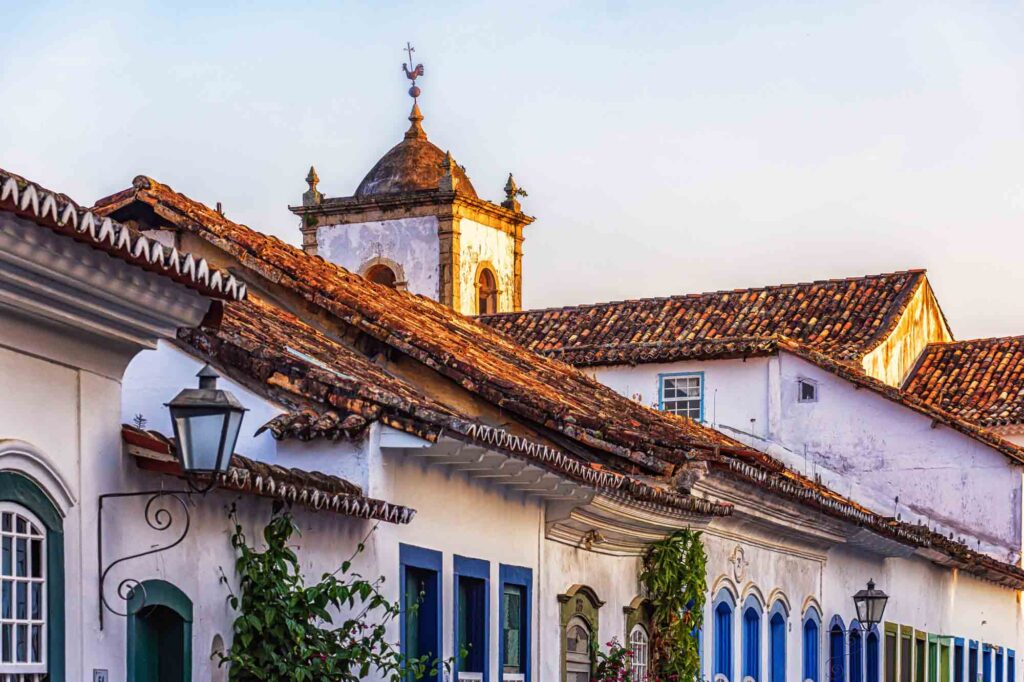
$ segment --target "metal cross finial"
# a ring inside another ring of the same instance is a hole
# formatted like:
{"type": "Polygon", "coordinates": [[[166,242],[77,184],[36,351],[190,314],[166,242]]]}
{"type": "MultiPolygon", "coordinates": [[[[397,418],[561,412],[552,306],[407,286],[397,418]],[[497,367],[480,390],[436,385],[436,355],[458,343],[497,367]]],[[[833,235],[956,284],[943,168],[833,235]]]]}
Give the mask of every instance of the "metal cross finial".
{"type": "Polygon", "coordinates": [[[412,54],[415,50],[415,49],[410,42],[407,42],[407,46],[405,50],[408,54],[408,64],[411,69],[413,65],[412,58],[412,54]]]}

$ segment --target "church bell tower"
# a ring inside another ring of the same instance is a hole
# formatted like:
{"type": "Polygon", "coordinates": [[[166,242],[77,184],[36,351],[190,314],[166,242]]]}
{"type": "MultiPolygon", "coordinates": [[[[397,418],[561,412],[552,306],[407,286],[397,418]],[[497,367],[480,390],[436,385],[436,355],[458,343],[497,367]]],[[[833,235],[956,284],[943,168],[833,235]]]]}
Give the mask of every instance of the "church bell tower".
{"type": "Polygon", "coordinates": [[[318,190],[319,176],[311,167],[301,205],[288,208],[300,218],[304,249],[378,283],[427,296],[468,315],[513,311],[521,309],[524,228],[535,220],[522,212],[518,197],[525,196],[510,174],[504,189],[505,199],[499,204],[479,198],[463,167],[448,153],[428,140],[418,99],[422,92],[415,82],[425,73],[422,65],[412,63],[413,46],[407,45],[409,60],[402,68],[411,83],[409,94],[413,99],[408,128],[403,139],[375,163],[351,196],[325,197],[318,190]]]}

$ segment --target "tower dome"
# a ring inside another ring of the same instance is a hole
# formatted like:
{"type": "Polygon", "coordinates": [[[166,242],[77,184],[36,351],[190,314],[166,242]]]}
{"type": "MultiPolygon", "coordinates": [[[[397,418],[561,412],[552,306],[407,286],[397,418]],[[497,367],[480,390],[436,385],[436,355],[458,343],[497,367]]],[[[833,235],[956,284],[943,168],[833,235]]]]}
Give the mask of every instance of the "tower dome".
{"type": "Polygon", "coordinates": [[[449,162],[449,155],[428,140],[421,124],[423,117],[415,101],[409,117],[411,124],[402,141],[391,149],[375,164],[356,189],[355,197],[364,198],[381,195],[439,189],[446,174],[450,172],[453,180],[452,184],[457,192],[476,198],[476,193],[464,170],[456,164],[449,162]]]}

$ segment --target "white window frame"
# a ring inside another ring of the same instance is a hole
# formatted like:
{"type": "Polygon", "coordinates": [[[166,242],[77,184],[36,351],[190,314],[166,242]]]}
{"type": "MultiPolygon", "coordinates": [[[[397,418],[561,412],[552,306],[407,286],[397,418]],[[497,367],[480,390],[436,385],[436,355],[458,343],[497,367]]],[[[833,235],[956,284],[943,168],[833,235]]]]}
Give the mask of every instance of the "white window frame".
{"type": "Polygon", "coordinates": [[[640,623],[634,625],[629,635],[629,647],[633,655],[630,662],[632,679],[636,682],[647,682],[648,677],[649,659],[649,644],[650,640],[648,630],[640,623]],[[642,641],[638,640],[642,637],[642,641]]]}
{"type": "Polygon", "coordinates": [[[799,403],[814,403],[819,401],[819,384],[816,380],[800,377],[797,381],[797,399],[799,403]],[[803,389],[804,383],[812,387],[814,392],[814,398],[803,398],[803,389]]]}
{"type": "Polygon", "coordinates": [[[686,417],[698,422],[704,422],[704,407],[705,379],[704,372],[679,372],[675,373],[659,374],[658,378],[659,386],[659,410],[686,417]],[[666,395],[667,390],[678,390],[682,388],[690,389],[695,386],[697,390],[697,396],[688,396],[684,397],[674,396],[670,397],[666,395]],[[683,387],[667,384],[682,381],[691,385],[683,387]],[[686,407],[680,408],[672,403],[690,403],[686,407]]]}
{"type": "MultiPolygon", "coordinates": [[[[12,675],[14,679],[31,680],[48,673],[47,646],[48,627],[47,578],[47,555],[46,528],[39,518],[28,509],[14,502],[0,502],[0,518],[5,514],[12,514],[11,530],[6,532],[0,524],[0,543],[7,538],[11,539],[10,575],[4,573],[0,562],[0,591],[5,584],[10,584],[10,618],[6,618],[0,609],[0,638],[4,637],[4,626],[10,626],[10,650],[12,658],[16,659],[16,642],[18,626],[25,626],[29,640],[26,644],[26,657],[31,655],[31,632],[33,626],[40,626],[39,661],[29,662],[0,662],[0,679],[7,679],[12,675]],[[16,576],[16,544],[18,539],[26,540],[26,577],[16,576]],[[17,588],[19,584],[26,584],[26,618],[17,618],[17,588]],[[40,578],[32,577],[33,570],[31,544],[32,539],[40,541],[40,578]],[[40,619],[31,618],[33,597],[31,588],[32,584],[39,584],[40,603],[39,607],[40,619]],[[18,533],[16,520],[19,516],[34,527],[35,533],[30,532],[18,533]]],[[[2,641],[0,641],[0,656],[2,656],[2,641]]]]}

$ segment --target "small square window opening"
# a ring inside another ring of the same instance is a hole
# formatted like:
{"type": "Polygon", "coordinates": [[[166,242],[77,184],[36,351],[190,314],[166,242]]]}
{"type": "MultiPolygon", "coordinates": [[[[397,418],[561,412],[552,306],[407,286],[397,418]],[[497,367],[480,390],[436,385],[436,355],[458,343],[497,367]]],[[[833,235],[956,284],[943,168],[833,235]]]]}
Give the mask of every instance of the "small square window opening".
{"type": "Polygon", "coordinates": [[[817,402],[818,398],[818,386],[816,382],[810,380],[802,379],[798,381],[798,402],[817,402]]]}

